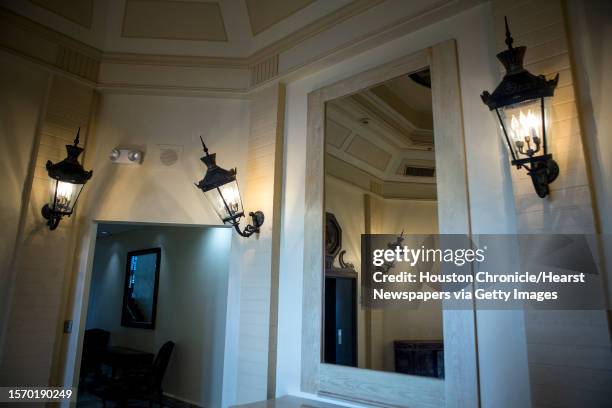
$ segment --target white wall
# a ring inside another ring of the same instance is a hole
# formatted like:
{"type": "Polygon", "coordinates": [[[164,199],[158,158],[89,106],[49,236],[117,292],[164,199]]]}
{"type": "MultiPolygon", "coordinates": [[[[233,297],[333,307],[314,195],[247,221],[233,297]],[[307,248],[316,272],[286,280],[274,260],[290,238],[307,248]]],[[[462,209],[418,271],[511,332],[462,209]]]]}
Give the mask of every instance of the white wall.
{"type": "MultiPolygon", "coordinates": [[[[482,89],[491,89],[496,85],[495,51],[493,45],[483,41],[491,35],[491,12],[488,4],[482,4],[458,15],[387,43],[288,85],[285,132],[286,157],[280,277],[279,332],[284,334],[279,338],[278,351],[277,394],[300,393],[301,319],[302,302],[304,185],[307,120],[307,93],[352,75],[451,38],[457,41],[466,146],[472,226],[474,232],[480,233],[487,232],[510,233],[514,231],[513,204],[507,161],[502,153],[494,122],[479,97],[482,89]]],[[[524,338],[500,335],[496,325],[478,325],[479,336],[483,335],[496,349],[480,349],[480,378],[491,379],[482,387],[481,396],[484,407],[504,407],[529,406],[529,389],[524,338]],[[510,388],[513,394],[507,399],[503,393],[510,388]],[[508,370],[521,374],[508,377],[508,370]],[[505,353],[498,352],[501,347],[505,353]]],[[[510,320],[519,335],[522,321],[510,320]]]]}
{"type": "Polygon", "coordinates": [[[101,328],[111,332],[111,344],[156,353],[166,341],[175,341],[175,347],[163,384],[164,391],[178,398],[206,407],[218,407],[221,399],[221,379],[223,375],[223,362],[230,245],[232,231],[227,228],[210,228],[144,226],[139,229],[99,238],[96,246],[86,328],[101,328]],[[162,247],[159,279],[155,330],[121,327],[121,319],[127,251],[162,247]]]}

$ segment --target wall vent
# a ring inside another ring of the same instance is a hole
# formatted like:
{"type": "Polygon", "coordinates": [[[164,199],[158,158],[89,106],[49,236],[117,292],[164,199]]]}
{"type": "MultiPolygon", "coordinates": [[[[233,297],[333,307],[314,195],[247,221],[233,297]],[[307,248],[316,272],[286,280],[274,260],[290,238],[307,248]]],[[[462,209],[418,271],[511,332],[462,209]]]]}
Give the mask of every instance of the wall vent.
{"type": "Polygon", "coordinates": [[[251,86],[254,86],[272,79],[278,75],[278,66],[279,58],[277,53],[255,64],[250,67],[251,75],[251,86]]]}
{"type": "Polygon", "coordinates": [[[431,167],[415,166],[409,165],[404,168],[404,176],[421,177],[435,177],[435,168],[431,167]]]}

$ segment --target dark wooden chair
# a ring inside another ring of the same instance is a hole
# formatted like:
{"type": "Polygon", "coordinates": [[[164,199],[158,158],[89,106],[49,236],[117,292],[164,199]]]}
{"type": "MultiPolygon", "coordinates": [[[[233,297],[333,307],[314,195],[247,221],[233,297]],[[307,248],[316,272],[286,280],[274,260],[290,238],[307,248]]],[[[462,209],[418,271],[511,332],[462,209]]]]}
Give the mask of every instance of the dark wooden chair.
{"type": "Polygon", "coordinates": [[[83,347],[80,374],[81,379],[84,379],[89,376],[93,376],[94,381],[101,377],[101,368],[110,339],[110,332],[102,329],[87,329],[84,333],[83,347]]]}
{"type": "Polygon", "coordinates": [[[162,382],[175,345],[173,341],[167,341],[159,350],[151,366],[134,370],[129,372],[122,378],[114,380],[100,390],[97,394],[102,400],[105,407],[107,401],[117,401],[120,406],[126,406],[129,400],[133,400],[148,401],[150,407],[153,402],[157,402],[163,408],[163,395],[162,382]]]}

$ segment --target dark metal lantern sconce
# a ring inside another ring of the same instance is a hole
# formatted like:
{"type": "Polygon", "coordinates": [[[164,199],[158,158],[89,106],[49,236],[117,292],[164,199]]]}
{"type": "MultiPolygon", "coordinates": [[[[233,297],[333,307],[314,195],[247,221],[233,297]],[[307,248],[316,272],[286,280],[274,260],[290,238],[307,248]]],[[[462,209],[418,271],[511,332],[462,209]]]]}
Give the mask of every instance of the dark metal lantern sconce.
{"type": "Polygon", "coordinates": [[[494,114],[500,125],[500,133],[509,150],[512,159],[511,163],[519,169],[524,168],[531,177],[535,189],[539,197],[544,198],[549,194],[549,184],[555,180],[559,173],[559,168],[549,152],[550,134],[547,130],[547,107],[557,85],[559,74],[553,79],[547,80],[544,75],[533,75],[523,67],[523,60],[526,50],[526,46],[512,47],[513,39],[509,31],[507,19],[505,19],[507,49],[497,54],[498,59],[506,69],[506,73],[503,79],[491,95],[487,90],[482,93],[481,97],[484,102],[494,114]]]}
{"type": "Polygon", "coordinates": [[[44,205],[41,211],[43,217],[47,220],[47,224],[51,231],[56,229],[62,217],[71,215],[85,184],[91,177],[94,171],[85,171],[83,167],[78,161],[78,156],[83,152],[83,148],[78,147],[80,130],[79,128],[73,145],[66,145],[67,157],[54,165],[51,161],[47,161],[46,168],[51,181],[51,191],[50,202],[44,205]]]}
{"type": "Polygon", "coordinates": [[[226,170],[216,165],[216,153],[209,154],[208,150],[201,137],[200,137],[205,154],[201,159],[208,168],[203,179],[195,185],[202,191],[215,211],[224,223],[228,223],[234,227],[238,234],[244,237],[249,237],[255,233],[259,233],[264,221],[264,214],[260,211],[250,212],[249,215],[252,219],[252,224],[247,225],[242,232],[239,225],[241,219],[244,215],[240,193],[236,179],[237,169],[226,170]]]}

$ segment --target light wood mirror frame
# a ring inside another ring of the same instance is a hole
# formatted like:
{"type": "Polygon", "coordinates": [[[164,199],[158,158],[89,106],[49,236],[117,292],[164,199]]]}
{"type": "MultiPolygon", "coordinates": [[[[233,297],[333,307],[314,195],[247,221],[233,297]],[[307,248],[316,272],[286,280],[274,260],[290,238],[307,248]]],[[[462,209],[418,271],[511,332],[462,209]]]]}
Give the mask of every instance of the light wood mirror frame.
{"type": "Polygon", "coordinates": [[[431,71],[438,205],[438,213],[440,234],[470,234],[469,203],[462,113],[456,45],[454,40],[449,40],[424,50],[313,91],[308,96],[308,121],[305,199],[304,268],[303,299],[301,390],[305,392],[358,402],[373,406],[422,408],[439,407],[476,408],[479,404],[475,310],[443,310],[445,380],[371,370],[322,363],[321,337],[322,329],[324,246],[324,212],[325,102],[348,95],[396,77],[429,66],[431,71]]]}

